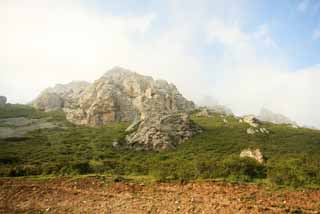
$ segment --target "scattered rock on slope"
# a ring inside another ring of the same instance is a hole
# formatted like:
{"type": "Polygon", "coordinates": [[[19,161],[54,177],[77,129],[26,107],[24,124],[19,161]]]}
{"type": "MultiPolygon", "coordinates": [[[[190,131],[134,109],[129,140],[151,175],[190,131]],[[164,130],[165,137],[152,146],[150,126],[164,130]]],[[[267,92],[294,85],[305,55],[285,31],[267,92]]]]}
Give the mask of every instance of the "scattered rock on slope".
{"type": "Polygon", "coordinates": [[[243,158],[245,157],[254,159],[260,163],[263,163],[264,161],[264,160],[263,156],[260,150],[258,149],[254,150],[248,149],[244,149],[246,150],[242,150],[240,154],[240,157],[243,158]]]}
{"type": "Polygon", "coordinates": [[[248,116],[244,116],[242,120],[244,122],[248,124],[252,127],[256,128],[262,123],[253,115],[246,115],[248,116]]]}
{"type": "Polygon", "coordinates": [[[256,131],[254,128],[250,127],[249,127],[246,132],[248,133],[246,134],[253,135],[257,132],[256,131]]]}
{"type": "Polygon", "coordinates": [[[253,115],[248,115],[239,120],[240,123],[246,123],[250,125],[250,127],[246,129],[247,134],[252,135],[257,134],[255,133],[269,134],[270,132],[269,130],[263,127],[259,127],[262,123],[253,115]]]}
{"type": "Polygon", "coordinates": [[[7,100],[8,99],[4,96],[0,96],[0,106],[2,106],[6,104],[7,100]]]}
{"type": "Polygon", "coordinates": [[[213,116],[208,112],[210,111],[206,108],[204,108],[200,110],[196,115],[198,117],[208,117],[213,116]]]}
{"type": "Polygon", "coordinates": [[[179,144],[189,139],[196,134],[202,132],[201,128],[196,124],[190,120],[188,115],[184,113],[177,114],[157,115],[156,116],[145,118],[135,123],[130,127],[126,131],[130,133],[126,137],[125,142],[123,142],[123,146],[134,148],[138,150],[158,150],[170,149],[174,148],[179,144]]]}
{"type": "MultiPolygon", "coordinates": [[[[162,80],[154,80],[150,77],[141,75],[119,67],[115,67],[93,83],[75,92],[69,89],[67,94],[62,90],[63,94],[54,90],[53,93],[59,96],[61,100],[54,96],[52,98],[54,104],[53,107],[59,107],[65,111],[67,119],[74,124],[97,126],[106,124],[110,122],[119,121],[133,121],[137,119],[144,119],[155,113],[160,115],[164,114],[180,112],[185,112],[193,110],[194,106],[193,102],[187,100],[182,96],[174,85],[162,80]]],[[[44,96],[46,101],[43,106],[36,104],[43,99],[41,95],[34,103],[36,108],[50,110],[50,106],[45,103],[51,104],[51,98],[44,96]]]]}

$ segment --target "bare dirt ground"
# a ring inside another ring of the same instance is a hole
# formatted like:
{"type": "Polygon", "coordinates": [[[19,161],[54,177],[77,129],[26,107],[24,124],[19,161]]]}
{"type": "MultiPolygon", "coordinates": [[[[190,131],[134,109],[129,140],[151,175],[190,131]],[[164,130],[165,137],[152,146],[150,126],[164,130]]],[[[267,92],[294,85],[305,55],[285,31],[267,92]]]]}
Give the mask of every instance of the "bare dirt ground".
{"type": "Polygon", "coordinates": [[[158,213],[223,213],[223,214],[234,213],[320,213],[320,190],[306,190],[302,191],[284,190],[272,190],[263,185],[243,184],[235,184],[219,182],[168,183],[156,183],[148,184],[124,182],[112,182],[104,180],[98,177],[76,178],[59,178],[44,180],[18,179],[0,179],[0,213],[103,213],[120,213],[129,214],[158,213]]]}

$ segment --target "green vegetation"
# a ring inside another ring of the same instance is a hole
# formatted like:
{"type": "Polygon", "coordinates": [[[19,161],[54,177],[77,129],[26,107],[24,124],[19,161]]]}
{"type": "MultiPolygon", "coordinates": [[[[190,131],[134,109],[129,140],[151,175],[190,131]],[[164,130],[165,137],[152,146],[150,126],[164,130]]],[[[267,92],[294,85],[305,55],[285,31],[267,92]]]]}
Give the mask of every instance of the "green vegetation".
{"type": "MultiPolygon", "coordinates": [[[[235,181],[256,181],[262,179],[279,185],[302,186],[320,186],[320,131],[308,129],[297,129],[284,125],[265,124],[262,126],[270,130],[270,134],[262,134],[250,135],[246,134],[247,124],[239,123],[237,119],[231,116],[226,117],[228,123],[224,123],[220,115],[209,118],[192,117],[193,120],[204,128],[204,132],[196,136],[187,142],[178,146],[177,150],[158,152],[135,151],[124,149],[112,148],[113,141],[124,137],[124,130],[130,124],[122,123],[117,123],[98,128],[88,127],[78,127],[70,125],[67,129],[43,130],[34,131],[21,140],[17,141],[0,140],[0,176],[65,175],[75,175],[93,173],[98,173],[121,177],[130,176],[151,176],[160,181],[177,180],[210,179],[225,179],[235,181]],[[251,159],[239,158],[240,151],[248,148],[259,148],[267,160],[265,164],[261,164],[251,159]]],[[[18,109],[24,109],[18,113],[8,110],[0,113],[0,117],[16,116],[37,117],[51,117],[56,119],[61,118],[62,113],[42,113],[26,106],[14,105],[18,109]]]]}
{"type": "Polygon", "coordinates": [[[0,119],[13,118],[20,117],[24,117],[32,119],[48,118],[50,120],[66,122],[65,116],[63,112],[61,111],[45,112],[36,110],[31,106],[19,104],[7,104],[3,106],[0,106],[0,119]]]}

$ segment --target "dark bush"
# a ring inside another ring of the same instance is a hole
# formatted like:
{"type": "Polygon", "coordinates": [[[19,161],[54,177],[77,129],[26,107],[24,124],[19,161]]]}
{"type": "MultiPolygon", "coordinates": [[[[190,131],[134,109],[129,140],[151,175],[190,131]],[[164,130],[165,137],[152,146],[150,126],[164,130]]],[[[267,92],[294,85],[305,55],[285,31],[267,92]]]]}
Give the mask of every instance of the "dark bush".
{"type": "Polygon", "coordinates": [[[231,156],[221,161],[215,174],[215,176],[220,177],[227,177],[233,180],[248,181],[250,181],[254,179],[258,179],[265,178],[266,176],[266,167],[255,160],[250,158],[242,158],[235,156],[231,156]]]}
{"type": "Polygon", "coordinates": [[[77,162],[72,162],[68,164],[62,168],[61,167],[60,173],[64,175],[69,174],[73,175],[78,174],[84,174],[91,173],[92,171],[90,167],[90,165],[88,161],[81,161],[77,162]]]}

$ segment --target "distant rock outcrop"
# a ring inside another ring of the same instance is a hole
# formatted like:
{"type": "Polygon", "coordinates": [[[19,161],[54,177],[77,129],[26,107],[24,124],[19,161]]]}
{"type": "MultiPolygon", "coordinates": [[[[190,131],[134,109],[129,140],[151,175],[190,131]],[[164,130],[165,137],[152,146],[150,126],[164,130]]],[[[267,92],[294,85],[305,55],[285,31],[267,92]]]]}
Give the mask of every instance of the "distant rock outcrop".
{"type": "Polygon", "coordinates": [[[273,123],[278,124],[289,124],[296,127],[297,125],[298,127],[297,123],[291,120],[287,117],[283,115],[275,113],[265,108],[262,108],[260,111],[259,115],[257,117],[259,120],[273,123]]]}
{"type": "Polygon", "coordinates": [[[153,114],[162,115],[179,112],[187,112],[193,110],[194,106],[193,102],[187,100],[182,96],[174,85],[170,84],[163,80],[154,80],[150,77],[141,75],[119,67],[116,67],[109,71],[99,79],[91,84],[82,84],[78,91],[72,87],[68,87],[60,84],[57,91],[57,86],[52,90],[47,90],[34,102],[34,106],[39,109],[48,110],[59,108],[65,110],[67,119],[74,124],[96,126],[102,125],[116,121],[133,121],[147,118],[153,114]]]}
{"type": "Polygon", "coordinates": [[[206,108],[202,108],[197,114],[196,112],[196,116],[199,117],[208,117],[212,116],[208,109],[206,108]]]}
{"type": "Polygon", "coordinates": [[[252,127],[256,128],[262,123],[253,115],[247,115],[243,117],[242,120],[244,122],[248,124],[252,127]]]}
{"type": "Polygon", "coordinates": [[[188,114],[182,113],[174,113],[176,114],[158,115],[153,117],[149,117],[136,122],[126,130],[129,133],[126,137],[124,144],[124,146],[132,148],[139,150],[159,150],[170,149],[174,148],[179,144],[189,139],[196,134],[202,132],[201,128],[196,124],[190,120],[188,114]]]}
{"type": "Polygon", "coordinates": [[[7,102],[7,98],[4,96],[0,96],[0,106],[4,106],[7,102]]]}
{"type": "Polygon", "coordinates": [[[250,125],[250,127],[246,129],[247,134],[252,135],[257,134],[255,133],[269,134],[270,132],[269,130],[263,127],[260,127],[261,124],[262,126],[262,122],[259,120],[253,115],[247,115],[242,118],[240,118],[239,122],[242,123],[246,123],[250,125]]]}
{"type": "Polygon", "coordinates": [[[212,106],[208,107],[210,110],[211,111],[215,113],[224,115],[229,116],[233,115],[233,113],[230,108],[227,108],[229,107],[222,105],[217,105],[219,104],[212,106]]]}
{"type": "Polygon", "coordinates": [[[82,81],[74,81],[68,84],[57,84],[55,87],[44,90],[37,99],[32,102],[32,105],[39,110],[48,111],[58,110],[64,108],[71,108],[78,103],[80,97],[86,88],[90,85],[88,82],[82,81]]]}
{"type": "Polygon", "coordinates": [[[264,162],[264,159],[262,154],[260,150],[258,149],[254,150],[248,149],[246,149],[241,151],[240,156],[242,158],[251,158],[256,160],[257,162],[262,163],[264,162]]]}
{"type": "Polygon", "coordinates": [[[201,117],[210,117],[214,115],[214,114],[218,114],[228,116],[233,115],[232,111],[228,108],[226,106],[220,105],[214,105],[214,106],[207,107],[209,106],[201,107],[198,108],[199,112],[196,115],[196,116],[201,117]]]}

